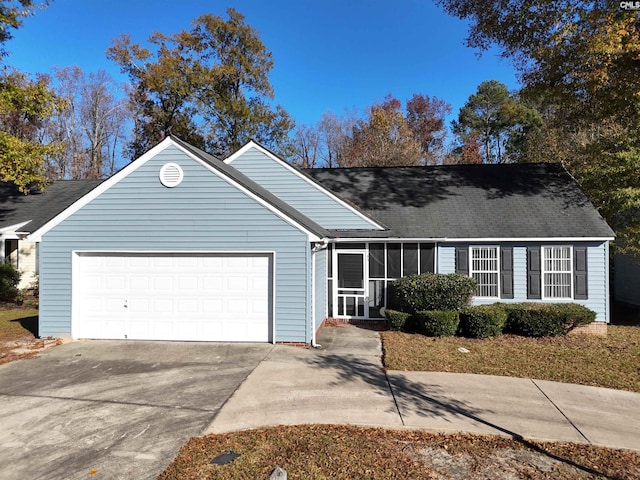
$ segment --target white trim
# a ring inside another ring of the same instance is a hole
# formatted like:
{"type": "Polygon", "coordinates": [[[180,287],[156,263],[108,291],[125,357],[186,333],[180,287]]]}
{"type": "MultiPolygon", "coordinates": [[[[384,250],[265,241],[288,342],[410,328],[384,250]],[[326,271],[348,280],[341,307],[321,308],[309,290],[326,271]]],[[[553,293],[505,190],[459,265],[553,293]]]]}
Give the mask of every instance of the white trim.
{"type": "Polygon", "coordinates": [[[29,241],[41,241],[42,236],[110,188],[128,175],[132,173],[169,146],[176,147],[190,158],[203,166],[220,178],[239,190],[282,219],[308,236],[309,241],[319,241],[321,238],[276,208],[272,205],[213,167],[168,137],[150,150],[89,192],[37,230],[28,236],[29,241]]]}
{"type": "Polygon", "coordinates": [[[250,141],[233,154],[224,160],[224,163],[228,165],[252,148],[257,150],[280,164],[290,172],[294,174],[314,188],[328,196],[333,200],[379,230],[387,230],[387,228],[365,215],[357,209],[352,206],[321,185],[313,181],[307,176],[294,167],[251,139],[250,141]]]}
{"type": "Polygon", "coordinates": [[[544,242],[596,242],[613,241],[616,237],[514,237],[510,238],[506,237],[466,238],[436,237],[363,237],[359,238],[355,237],[345,237],[343,238],[334,238],[327,240],[331,243],[413,243],[417,242],[424,243],[458,243],[483,242],[494,243],[498,242],[502,243],[511,242],[533,242],[537,243],[544,242]]]}
{"type": "Polygon", "coordinates": [[[541,300],[566,301],[574,300],[574,261],[573,256],[574,252],[573,245],[566,245],[541,245],[541,296],[541,300]],[[569,274],[569,285],[570,297],[561,297],[545,296],[545,290],[546,285],[545,278],[545,274],[552,273],[569,274]],[[564,271],[547,271],[545,268],[545,250],[555,248],[569,248],[569,269],[564,271]]]}
{"type": "Polygon", "coordinates": [[[312,309],[311,318],[311,344],[314,348],[316,343],[315,334],[315,328],[316,324],[315,317],[315,313],[316,297],[315,293],[316,281],[315,273],[316,269],[316,252],[311,249],[311,311],[312,309]]]}
{"type": "Polygon", "coordinates": [[[271,286],[271,296],[270,300],[271,306],[270,330],[272,339],[267,343],[276,344],[276,251],[254,251],[250,250],[236,251],[208,251],[196,250],[198,251],[184,250],[71,250],[71,268],[72,272],[71,283],[71,338],[78,339],[75,319],[78,318],[79,301],[73,301],[79,297],[78,288],[78,282],[74,279],[78,279],[79,259],[82,255],[104,255],[108,254],[119,255],[137,255],[141,254],[158,255],[166,255],[170,254],[183,255],[218,255],[222,256],[227,255],[261,255],[270,256],[271,262],[271,274],[270,278],[271,286]]]}
{"type": "Polygon", "coordinates": [[[480,248],[491,249],[495,248],[496,254],[496,267],[497,267],[495,271],[491,271],[475,272],[478,273],[495,273],[497,276],[497,284],[496,282],[497,296],[488,296],[474,295],[473,297],[476,299],[500,299],[501,290],[500,275],[501,268],[500,262],[501,258],[500,257],[501,253],[499,245],[469,245],[468,255],[469,277],[473,278],[474,271],[472,267],[474,258],[473,257],[473,248],[480,248]]]}

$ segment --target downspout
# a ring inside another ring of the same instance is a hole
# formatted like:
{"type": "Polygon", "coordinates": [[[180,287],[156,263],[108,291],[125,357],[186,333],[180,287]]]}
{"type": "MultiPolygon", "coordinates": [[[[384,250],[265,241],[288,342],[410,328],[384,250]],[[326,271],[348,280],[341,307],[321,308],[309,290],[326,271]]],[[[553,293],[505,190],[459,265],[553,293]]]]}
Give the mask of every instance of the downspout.
{"type": "Polygon", "coordinates": [[[315,274],[316,272],[316,252],[326,249],[328,241],[324,238],[321,242],[314,245],[311,250],[311,269],[312,281],[311,304],[311,325],[312,329],[311,336],[311,344],[312,348],[322,349],[322,345],[316,343],[316,323],[315,316],[316,294],[315,296],[316,278],[315,274]]]}

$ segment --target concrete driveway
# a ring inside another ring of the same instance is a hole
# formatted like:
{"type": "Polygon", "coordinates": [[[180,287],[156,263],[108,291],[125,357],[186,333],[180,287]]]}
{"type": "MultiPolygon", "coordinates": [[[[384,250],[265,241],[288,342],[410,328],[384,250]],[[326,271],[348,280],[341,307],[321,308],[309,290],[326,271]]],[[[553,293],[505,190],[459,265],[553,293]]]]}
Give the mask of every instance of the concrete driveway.
{"type": "Polygon", "coordinates": [[[39,358],[14,362],[0,366],[0,478],[92,479],[154,479],[172,462],[180,447],[191,437],[201,435],[225,402],[274,347],[268,344],[231,344],[159,342],[83,341],[70,343],[42,352],[39,358]]]}

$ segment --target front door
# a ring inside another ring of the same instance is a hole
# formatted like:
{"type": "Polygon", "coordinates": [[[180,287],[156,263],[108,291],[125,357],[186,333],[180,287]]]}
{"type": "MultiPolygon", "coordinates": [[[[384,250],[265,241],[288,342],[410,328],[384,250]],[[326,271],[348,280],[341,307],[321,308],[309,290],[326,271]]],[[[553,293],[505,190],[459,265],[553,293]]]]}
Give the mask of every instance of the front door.
{"type": "Polygon", "coordinates": [[[337,300],[337,316],[341,317],[360,318],[368,318],[366,297],[367,297],[365,278],[365,252],[355,252],[337,252],[338,279],[337,300]]]}

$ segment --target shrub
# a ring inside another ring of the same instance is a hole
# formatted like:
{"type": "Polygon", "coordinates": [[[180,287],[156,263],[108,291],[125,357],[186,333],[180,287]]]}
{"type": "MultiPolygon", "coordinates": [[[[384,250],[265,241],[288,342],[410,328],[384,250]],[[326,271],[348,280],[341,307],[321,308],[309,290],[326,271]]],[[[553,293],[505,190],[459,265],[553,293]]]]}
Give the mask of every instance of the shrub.
{"type": "Polygon", "coordinates": [[[429,311],[422,311],[416,312],[415,317],[418,329],[422,334],[435,337],[448,336],[454,336],[457,330],[459,323],[459,312],[452,310],[431,310],[429,311]]]}
{"type": "Polygon", "coordinates": [[[17,286],[20,280],[21,274],[15,267],[9,263],[0,263],[0,301],[14,301],[18,293],[18,289],[17,286]]]}
{"type": "Polygon", "coordinates": [[[472,338],[485,338],[502,334],[507,318],[507,312],[499,305],[479,305],[466,308],[460,314],[460,330],[463,335],[472,338]]]}
{"type": "Polygon", "coordinates": [[[408,326],[409,321],[411,314],[389,309],[385,309],[385,316],[389,325],[392,330],[405,330],[408,326]]]}
{"type": "Polygon", "coordinates": [[[595,321],[596,316],[595,312],[582,305],[571,303],[564,303],[560,304],[550,304],[549,306],[557,320],[563,328],[565,334],[574,328],[589,324],[595,321]]]}
{"type": "Polygon", "coordinates": [[[393,292],[394,304],[398,310],[412,313],[429,310],[460,310],[469,304],[476,288],[476,283],[472,278],[457,274],[443,274],[426,273],[417,275],[410,275],[399,279],[394,283],[393,292]]]}
{"type": "Polygon", "coordinates": [[[548,304],[536,303],[522,303],[509,305],[504,307],[508,313],[507,326],[506,330],[512,333],[524,336],[531,337],[560,336],[564,334],[564,331],[558,322],[557,317],[551,310],[548,304]]]}
{"type": "Polygon", "coordinates": [[[596,313],[581,305],[572,303],[556,304],[528,303],[504,305],[508,313],[507,327],[508,331],[520,335],[534,337],[557,336],[565,335],[569,331],[577,326],[589,324],[595,320],[596,313]]]}

